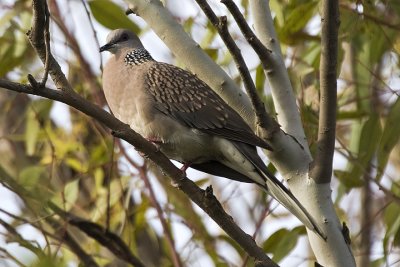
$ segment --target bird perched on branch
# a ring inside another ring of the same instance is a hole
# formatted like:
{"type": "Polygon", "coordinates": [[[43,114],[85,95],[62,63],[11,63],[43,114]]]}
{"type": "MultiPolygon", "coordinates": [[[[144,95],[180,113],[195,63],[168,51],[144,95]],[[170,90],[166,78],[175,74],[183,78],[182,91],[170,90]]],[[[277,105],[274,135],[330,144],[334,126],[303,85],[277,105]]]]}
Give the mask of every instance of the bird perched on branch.
{"type": "Polygon", "coordinates": [[[105,66],[103,74],[103,88],[108,103],[114,115],[148,140],[156,144],[165,155],[171,159],[181,162],[184,170],[189,167],[211,174],[248,183],[254,183],[266,190],[279,202],[293,214],[308,228],[323,236],[310,214],[284,185],[273,175],[269,171],[257,153],[256,147],[271,149],[270,145],[256,135],[238,113],[222,100],[207,84],[191,73],[175,66],[155,61],[144,47],[136,34],[128,30],[118,29],[109,33],[106,44],[100,48],[100,52],[109,51],[112,55],[105,66]]]}

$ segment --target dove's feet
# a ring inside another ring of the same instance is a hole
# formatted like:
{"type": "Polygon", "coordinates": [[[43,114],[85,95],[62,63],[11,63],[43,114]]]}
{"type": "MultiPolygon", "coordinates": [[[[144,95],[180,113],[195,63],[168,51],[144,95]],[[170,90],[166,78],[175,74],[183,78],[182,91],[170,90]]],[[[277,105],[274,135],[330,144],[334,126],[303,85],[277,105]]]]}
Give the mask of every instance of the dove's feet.
{"type": "Polygon", "coordinates": [[[189,168],[192,163],[193,162],[185,162],[181,168],[179,169],[184,172],[185,172],[186,175],[186,170],[189,168]]]}
{"type": "MultiPolygon", "coordinates": [[[[158,152],[159,150],[160,152],[161,147],[159,146],[163,143],[162,140],[158,139],[154,137],[149,137],[151,138],[146,138],[146,140],[150,142],[155,146],[156,146],[158,152]]],[[[140,156],[145,157],[145,154],[139,151],[139,155],[142,155],[140,156]]]]}
{"type": "Polygon", "coordinates": [[[163,142],[162,140],[155,137],[149,137],[151,138],[146,138],[146,140],[152,143],[157,147],[157,151],[160,151],[161,147],[160,146],[163,142]]]}

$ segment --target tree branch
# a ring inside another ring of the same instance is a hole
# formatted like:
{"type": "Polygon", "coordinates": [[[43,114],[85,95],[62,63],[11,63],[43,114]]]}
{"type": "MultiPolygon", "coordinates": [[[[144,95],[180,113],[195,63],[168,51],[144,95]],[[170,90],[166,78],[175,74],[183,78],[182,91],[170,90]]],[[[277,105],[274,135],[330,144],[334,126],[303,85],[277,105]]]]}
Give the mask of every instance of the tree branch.
{"type": "Polygon", "coordinates": [[[269,68],[271,60],[271,53],[272,51],[265,47],[255,34],[254,34],[243,15],[240,11],[236,4],[231,0],[220,0],[228,9],[231,13],[236,22],[244,36],[248,42],[253,48],[255,52],[256,52],[260,59],[264,69],[270,69],[271,72],[273,70],[269,68]]]}
{"type": "Polygon", "coordinates": [[[309,164],[312,160],[307,141],[304,132],[293,89],[282,56],[278,39],[275,31],[268,0],[253,0],[249,2],[254,20],[254,28],[262,43],[272,50],[271,60],[271,66],[272,72],[265,70],[270,85],[275,107],[278,114],[278,121],[282,126],[283,130],[295,137],[298,142],[302,144],[302,148],[292,143],[284,142],[285,138],[275,141],[281,143],[283,152],[279,155],[275,152],[270,155],[271,160],[279,171],[288,181],[291,190],[306,208],[319,222],[324,231],[328,236],[327,242],[323,242],[314,235],[308,231],[309,240],[313,251],[319,263],[325,266],[355,266],[355,262],[350,247],[346,244],[341,231],[341,225],[335,212],[334,206],[331,200],[331,190],[330,183],[318,184],[310,177],[309,173],[310,169],[309,164]]]}
{"type": "Polygon", "coordinates": [[[265,60],[264,69],[270,85],[275,108],[277,112],[277,118],[279,123],[284,131],[294,137],[300,143],[304,150],[305,155],[301,161],[311,161],[311,155],[308,146],[297,105],[296,100],[289,76],[282,55],[279,41],[276,34],[273,21],[269,7],[269,0],[251,0],[249,3],[254,19],[254,27],[258,37],[262,43],[272,51],[272,53],[264,53],[264,56],[259,53],[260,60],[265,60]]]}
{"type": "Polygon", "coordinates": [[[310,166],[310,177],[314,179],[317,183],[328,183],[331,181],[333,157],[335,141],[336,113],[337,99],[337,67],[338,45],[339,11],[339,7],[338,0],[324,0],[322,3],[322,8],[321,21],[322,25],[321,32],[321,48],[320,71],[320,101],[319,122],[317,148],[315,159],[310,166]]]}
{"type": "Polygon", "coordinates": [[[49,202],[49,207],[57,214],[64,219],[67,223],[76,227],[86,234],[94,239],[105,247],[109,249],[114,255],[130,263],[134,266],[141,267],[145,266],[137,257],[133,255],[129,248],[120,237],[107,229],[104,228],[100,225],[71,214],[62,210],[53,203],[49,202]]]}
{"type": "Polygon", "coordinates": [[[62,227],[58,221],[54,219],[50,216],[45,216],[43,217],[46,222],[49,223],[54,230],[55,233],[51,233],[44,229],[39,225],[41,225],[40,220],[34,220],[33,222],[28,220],[24,218],[13,214],[5,210],[0,208],[0,212],[1,212],[12,218],[17,221],[21,222],[25,224],[28,224],[34,227],[40,231],[45,235],[47,235],[68,245],[68,246],[82,262],[85,265],[83,266],[96,267],[98,266],[94,260],[91,255],[87,254],[81,247],[78,243],[71,235],[67,229],[63,229],[62,235],[58,230],[62,228],[62,227]]]}
{"type": "MultiPolygon", "coordinates": [[[[73,252],[80,260],[84,265],[86,267],[97,267],[99,266],[91,256],[85,252],[79,244],[77,240],[71,235],[69,230],[64,228],[58,221],[50,217],[46,217],[46,220],[51,226],[59,237],[60,242],[65,243],[73,252]]],[[[142,267],[144,266],[136,265],[135,266],[142,267]]]]}
{"type": "Polygon", "coordinates": [[[164,216],[163,211],[157,199],[151,183],[147,174],[146,162],[140,166],[136,163],[133,160],[128,154],[123,146],[121,142],[118,142],[119,147],[123,155],[130,164],[138,170],[139,176],[143,181],[149,192],[149,197],[153,206],[156,210],[165,235],[168,246],[170,250],[171,256],[173,260],[174,266],[183,266],[179,255],[176,250],[175,245],[174,239],[167,221],[164,216]]]}
{"type": "Polygon", "coordinates": [[[227,19],[225,16],[218,18],[209,5],[206,0],[196,0],[196,1],[210,21],[218,31],[222,39],[229,50],[234,60],[238,70],[242,78],[247,93],[251,101],[254,110],[256,115],[256,124],[265,130],[267,134],[267,138],[269,139],[268,136],[272,136],[275,132],[279,130],[279,126],[269,115],[266,111],[263,103],[257,93],[257,91],[249,71],[240,50],[229,33],[227,23],[227,19]]]}
{"type": "MultiPolygon", "coordinates": [[[[62,17],[61,16],[57,1],[53,0],[50,0],[50,8],[53,19],[56,24],[62,32],[66,39],[73,53],[74,53],[82,71],[82,76],[87,83],[95,100],[98,105],[102,106],[106,104],[105,96],[99,83],[98,83],[96,75],[93,72],[89,63],[85,58],[79,46],[78,42],[73,34],[67,27],[62,17]]],[[[83,4],[86,10],[85,2],[83,4]]],[[[89,19],[91,17],[88,15],[89,19]]],[[[95,35],[96,42],[97,40],[95,35]]]]}
{"type": "Polygon", "coordinates": [[[44,35],[46,54],[44,66],[45,70],[44,75],[41,82],[41,86],[45,86],[48,78],[49,68],[50,45],[50,32],[49,28],[50,22],[50,14],[49,12],[47,3],[46,2],[45,9],[45,24],[44,35]]]}
{"type": "MultiPolygon", "coordinates": [[[[46,20],[48,20],[46,11],[47,5],[46,1],[42,0],[32,0],[33,14],[33,21],[31,29],[27,34],[32,45],[41,60],[43,64],[48,65],[49,73],[57,87],[63,90],[72,91],[72,89],[68,81],[62,71],[60,66],[54,58],[50,50],[46,49],[45,38],[44,34],[46,26],[46,20]]],[[[29,80],[32,81],[31,77],[29,80]]],[[[44,85],[38,86],[43,87],[44,85]]]]}

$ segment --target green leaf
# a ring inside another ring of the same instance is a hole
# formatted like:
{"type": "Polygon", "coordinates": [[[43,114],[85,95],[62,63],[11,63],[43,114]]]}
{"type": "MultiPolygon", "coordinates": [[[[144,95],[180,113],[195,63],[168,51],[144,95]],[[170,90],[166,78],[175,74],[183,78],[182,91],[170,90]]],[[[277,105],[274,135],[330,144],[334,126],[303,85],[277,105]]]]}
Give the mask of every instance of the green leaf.
{"type": "Polygon", "coordinates": [[[32,156],[35,152],[36,144],[38,139],[38,135],[40,130],[40,125],[36,117],[36,115],[33,109],[31,108],[27,110],[26,122],[26,126],[24,140],[25,138],[26,151],[27,155],[32,156]]]}
{"type": "Polygon", "coordinates": [[[28,166],[21,171],[19,175],[19,179],[20,184],[24,186],[24,188],[30,189],[37,186],[44,177],[46,172],[45,168],[42,166],[28,166]]]}
{"type": "Polygon", "coordinates": [[[339,111],[339,113],[337,115],[337,120],[347,120],[356,119],[360,119],[368,114],[360,110],[355,110],[349,111],[343,110],[345,111],[339,111]]]}
{"type": "Polygon", "coordinates": [[[292,11],[287,17],[282,29],[281,28],[281,33],[288,35],[295,33],[303,29],[314,15],[315,11],[316,6],[317,8],[318,1],[309,1],[304,3],[297,6],[292,11]]]}
{"type": "Polygon", "coordinates": [[[203,49],[207,54],[207,55],[215,61],[217,60],[218,56],[218,49],[208,48],[204,49],[203,49]]]}
{"type": "Polygon", "coordinates": [[[277,0],[271,0],[270,3],[270,8],[275,14],[275,19],[279,26],[281,27],[284,25],[285,19],[284,21],[283,7],[281,2],[277,0]]]}
{"type": "Polygon", "coordinates": [[[335,171],[335,174],[342,183],[345,186],[349,189],[355,187],[363,186],[364,182],[363,175],[369,167],[370,162],[376,151],[382,134],[382,131],[378,115],[374,113],[365,121],[358,126],[354,124],[352,131],[351,149],[354,153],[353,154],[354,159],[348,162],[347,171],[335,171]]]}
{"type": "Polygon", "coordinates": [[[354,175],[353,172],[350,171],[334,170],[334,174],[336,178],[340,181],[340,183],[344,185],[347,189],[359,187],[363,186],[364,182],[364,180],[360,178],[360,175],[358,174],[354,175]]]}
{"type": "Polygon", "coordinates": [[[54,102],[52,100],[46,99],[38,99],[34,101],[33,100],[32,105],[33,109],[39,118],[43,119],[47,119],[49,115],[54,102]]]}
{"type": "Polygon", "coordinates": [[[306,232],[304,226],[300,226],[290,230],[283,228],[274,233],[264,242],[263,247],[266,252],[273,254],[273,260],[277,262],[281,261],[284,257],[288,255],[295,247],[297,243],[299,235],[304,235],[306,232]]]}
{"type": "Polygon", "coordinates": [[[382,134],[382,130],[380,122],[378,115],[374,113],[370,117],[365,123],[362,129],[360,139],[360,143],[358,156],[361,160],[361,163],[365,165],[368,164],[372,157],[375,152],[382,134]]]}
{"type": "Polygon", "coordinates": [[[255,84],[256,88],[260,95],[264,95],[264,86],[266,78],[265,77],[263,68],[261,64],[259,64],[256,69],[255,84]]]}
{"type": "Polygon", "coordinates": [[[128,18],[122,8],[109,0],[93,0],[89,2],[89,6],[94,17],[99,23],[108,28],[112,30],[120,28],[125,28],[130,29],[138,34],[140,32],[140,28],[133,22],[128,18]]]}
{"type": "Polygon", "coordinates": [[[384,266],[385,262],[386,262],[386,258],[384,257],[377,259],[373,261],[368,265],[371,267],[379,267],[384,266]]]}
{"type": "Polygon", "coordinates": [[[386,167],[391,152],[400,139],[400,96],[392,107],[387,117],[387,119],[383,131],[381,140],[378,149],[377,156],[378,164],[378,170],[377,174],[376,179],[380,179],[386,167]]]}
{"type": "Polygon", "coordinates": [[[309,21],[313,16],[315,12],[315,8],[316,8],[319,1],[308,1],[296,6],[288,16],[287,15],[286,21],[284,27],[288,29],[290,33],[296,32],[304,28],[309,21]]]}
{"type": "Polygon", "coordinates": [[[398,216],[400,210],[399,206],[395,203],[394,202],[390,204],[389,204],[385,210],[384,213],[384,222],[386,226],[387,232],[386,230],[385,236],[383,240],[383,248],[385,249],[385,253],[389,243],[392,239],[394,236],[394,245],[399,246],[400,228],[400,216],[398,216]]]}
{"type": "Polygon", "coordinates": [[[193,17],[189,17],[188,19],[184,21],[183,25],[182,25],[185,31],[185,32],[190,33],[195,22],[194,18],[193,17]]]}
{"type": "Polygon", "coordinates": [[[209,22],[207,24],[207,30],[200,44],[200,46],[205,48],[209,47],[214,40],[217,35],[217,32],[214,26],[209,22]]]}
{"type": "Polygon", "coordinates": [[[76,158],[69,157],[65,159],[65,163],[72,168],[77,171],[82,173],[86,173],[88,170],[88,163],[87,161],[83,161],[76,158]]]}
{"type": "Polygon", "coordinates": [[[197,186],[202,187],[206,185],[206,184],[210,182],[210,181],[209,177],[205,177],[207,178],[200,179],[195,182],[195,183],[197,186]]]}
{"type": "MultiPolygon", "coordinates": [[[[19,173],[18,179],[18,183],[31,194],[29,194],[28,197],[33,197],[32,202],[29,198],[29,204],[31,208],[39,210],[43,209],[43,205],[47,202],[48,199],[52,197],[53,191],[51,184],[49,181],[49,175],[46,167],[40,165],[36,166],[37,165],[33,165],[25,168],[19,173]]],[[[23,195],[25,197],[28,195],[23,195]]]]}
{"type": "Polygon", "coordinates": [[[64,198],[66,203],[70,205],[74,204],[78,197],[79,191],[79,179],[77,179],[73,181],[68,183],[64,188],[64,198]]]}

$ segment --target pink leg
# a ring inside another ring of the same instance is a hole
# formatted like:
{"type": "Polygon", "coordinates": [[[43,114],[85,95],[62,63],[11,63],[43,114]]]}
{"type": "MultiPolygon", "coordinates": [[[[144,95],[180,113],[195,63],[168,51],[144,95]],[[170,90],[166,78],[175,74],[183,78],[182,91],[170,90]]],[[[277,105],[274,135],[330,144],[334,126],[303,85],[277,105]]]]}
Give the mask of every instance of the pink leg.
{"type": "Polygon", "coordinates": [[[145,139],[148,140],[148,141],[153,143],[155,144],[159,144],[163,143],[162,140],[155,137],[150,137],[145,139]]]}
{"type": "Polygon", "coordinates": [[[155,137],[149,137],[151,138],[147,138],[145,139],[152,143],[156,146],[158,151],[160,150],[160,144],[164,143],[162,141],[162,140],[155,137]]]}
{"type": "MultiPolygon", "coordinates": [[[[158,151],[160,150],[160,144],[162,144],[163,143],[161,139],[157,139],[156,137],[149,137],[151,138],[146,138],[146,140],[152,143],[156,146],[158,151]]],[[[145,155],[143,153],[139,152],[139,153],[143,158],[145,155]]]]}
{"type": "Polygon", "coordinates": [[[186,172],[186,171],[190,166],[192,163],[191,162],[188,162],[184,163],[182,167],[180,169],[181,171],[186,172]]]}

